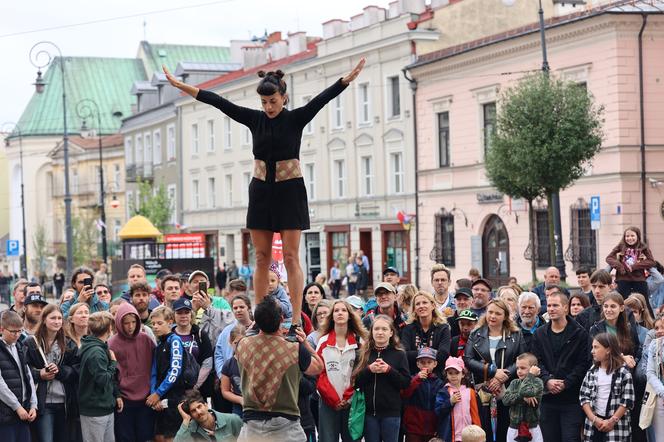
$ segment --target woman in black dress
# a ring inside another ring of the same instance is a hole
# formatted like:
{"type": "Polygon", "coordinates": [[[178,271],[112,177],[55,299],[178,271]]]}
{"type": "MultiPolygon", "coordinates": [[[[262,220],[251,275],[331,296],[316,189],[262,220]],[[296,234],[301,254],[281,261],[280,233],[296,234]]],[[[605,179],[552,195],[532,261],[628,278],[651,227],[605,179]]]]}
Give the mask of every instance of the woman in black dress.
{"type": "Polygon", "coordinates": [[[249,187],[249,205],[247,215],[247,224],[256,253],[256,267],[253,279],[257,305],[267,295],[269,266],[271,262],[273,232],[280,232],[283,245],[284,263],[288,274],[291,300],[293,308],[293,327],[299,326],[302,303],[303,275],[299,258],[300,231],[309,229],[309,214],[306,190],[299,163],[299,156],[302,130],[324,106],[342,92],[359,74],[366,62],[362,58],[355,68],[346,76],[338,80],[304,106],[291,111],[285,108],[288,101],[287,89],[283,72],[257,72],[261,80],[257,88],[263,111],[238,106],[216,94],[179,81],[164,67],[164,72],[171,84],[200,101],[216,107],[229,117],[250,129],[253,140],[254,174],[249,187]]]}

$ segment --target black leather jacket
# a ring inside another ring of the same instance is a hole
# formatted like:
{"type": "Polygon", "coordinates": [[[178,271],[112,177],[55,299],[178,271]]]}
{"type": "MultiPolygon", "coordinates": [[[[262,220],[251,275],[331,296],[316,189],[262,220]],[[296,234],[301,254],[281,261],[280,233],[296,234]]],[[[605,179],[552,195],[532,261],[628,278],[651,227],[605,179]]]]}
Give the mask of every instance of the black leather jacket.
{"type": "Polygon", "coordinates": [[[493,377],[497,368],[503,368],[509,370],[511,380],[516,376],[516,360],[517,356],[524,352],[524,343],[521,331],[507,332],[498,344],[495,355],[495,363],[494,365],[490,353],[490,346],[488,332],[488,327],[486,325],[471,332],[465,348],[464,359],[466,366],[472,374],[476,384],[484,382],[493,377]]]}

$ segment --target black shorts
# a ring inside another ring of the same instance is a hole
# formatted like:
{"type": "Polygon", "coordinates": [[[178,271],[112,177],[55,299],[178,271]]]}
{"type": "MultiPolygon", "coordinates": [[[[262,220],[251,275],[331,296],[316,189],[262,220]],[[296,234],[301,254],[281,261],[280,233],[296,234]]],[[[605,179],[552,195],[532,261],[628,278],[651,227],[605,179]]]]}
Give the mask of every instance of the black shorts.
{"type": "Polygon", "coordinates": [[[156,412],[155,427],[155,435],[162,435],[166,438],[174,438],[181,426],[182,422],[182,418],[177,408],[178,403],[174,401],[169,400],[169,407],[160,412],[156,412]]]}

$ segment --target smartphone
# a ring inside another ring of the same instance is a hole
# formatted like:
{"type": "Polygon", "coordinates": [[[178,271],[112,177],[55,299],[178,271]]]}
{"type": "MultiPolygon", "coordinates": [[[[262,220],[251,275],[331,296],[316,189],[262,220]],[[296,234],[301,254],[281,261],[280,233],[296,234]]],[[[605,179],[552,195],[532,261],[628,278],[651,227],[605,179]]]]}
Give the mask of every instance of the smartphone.
{"type": "Polygon", "coordinates": [[[202,281],[200,282],[199,283],[199,291],[205,294],[207,294],[207,286],[206,282],[202,281]]]}
{"type": "Polygon", "coordinates": [[[89,277],[87,279],[86,277],[83,281],[84,286],[89,286],[91,289],[93,284],[93,279],[89,277]]]}

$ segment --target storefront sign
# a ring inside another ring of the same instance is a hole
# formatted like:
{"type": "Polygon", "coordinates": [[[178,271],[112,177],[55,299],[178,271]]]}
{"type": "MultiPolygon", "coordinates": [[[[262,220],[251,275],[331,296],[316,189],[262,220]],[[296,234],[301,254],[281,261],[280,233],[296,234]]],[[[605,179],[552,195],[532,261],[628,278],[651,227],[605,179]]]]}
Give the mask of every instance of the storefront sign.
{"type": "Polygon", "coordinates": [[[476,194],[476,197],[479,204],[487,204],[502,203],[504,196],[501,192],[481,192],[476,194]]]}

